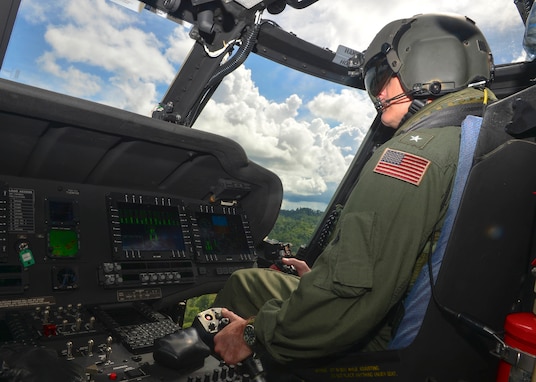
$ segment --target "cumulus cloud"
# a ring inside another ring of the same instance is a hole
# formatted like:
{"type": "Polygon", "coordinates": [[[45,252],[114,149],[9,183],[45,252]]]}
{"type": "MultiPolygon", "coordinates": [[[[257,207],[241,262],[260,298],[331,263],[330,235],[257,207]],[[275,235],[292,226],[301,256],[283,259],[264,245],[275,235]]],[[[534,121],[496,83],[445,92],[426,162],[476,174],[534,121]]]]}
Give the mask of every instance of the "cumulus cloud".
{"type": "MultiPolygon", "coordinates": [[[[57,1],[62,12],[46,18],[46,31],[44,37],[49,48],[37,61],[43,71],[63,80],[61,91],[76,96],[81,96],[117,107],[142,113],[147,115],[158,101],[157,84],[169,84],[175,76],[177,69],[174,64],[186,55],[174,52],[178,47],[182,52],[187,36],[181,35],[182,26],[178,26],[165,45],[153,32],[147,30],[142,21],[134,12],[129,12],[118,6],[101,0],[79,2],[67,1],[57,1]],[[84,68],[76,70],[75,65],[84,68]]],[[[50,9],[40,8],[39,2],[31,2],[36,8],[32,14],[39,10],[44,11],[43,18],[50,9]]]]}
{"type": "Polygon", "coordinates": [[[174,28],[172,33],[167,39],[168,47],[165,52],[165,56],[173,63],[182,64],[192,47],[194,42],[188,35],[188,30],[186,27],[178,26],[174,28]]]}
{"type": "Polygon", "coordinates": [[[214,97],[208,104],[196,123],[195,128],[225,135],[241,144],[252,160],[257,161],[276,173],[281,177],[286,194],[307,196],[320,195],[326,191],[330,182],[337,182],[341,179],[375,114],[373,107],[362,93],[356,90],[343,90],[339,93],[332,92],[322,93],[305,105],[298,95],[292,94],[282,102],[275,102],[262,96],[251,79],[251,71],[241,66],[223,81],[214,97]],[[312,119],[299,119],[302,109],[305,114],[311,115],[312,119]],[[325,120],[330,120],[332,125],[328,124],[325,120]]]}
{"type": "Polygon", "coordinates": [[[100,91],[101,87],[101,78],[78,69],[72,65],[65,67],[60,66],[56,60],[56,57],[50,52],[45,52],[37,61],[46,72],[71,84],[70,87],[70,93],[71,95],[83,98],[88,97],[100,91]]]}

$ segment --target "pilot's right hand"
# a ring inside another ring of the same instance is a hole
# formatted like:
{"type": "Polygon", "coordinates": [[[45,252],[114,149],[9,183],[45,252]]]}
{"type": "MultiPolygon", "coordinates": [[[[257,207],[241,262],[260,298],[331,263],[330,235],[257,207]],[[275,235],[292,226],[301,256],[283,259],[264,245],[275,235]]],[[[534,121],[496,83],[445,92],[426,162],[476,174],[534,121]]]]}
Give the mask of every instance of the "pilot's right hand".
{"type": "Polygon", "coordinates": [[[221,313],[223,317],[229,319],[229,323],[214,336],[214,351],[229,365],[235,365],[240,362],[249,357],[253,354],[252,349],[248,346],[244,340],[244,330],[249,321],[239,316],[226,308],[222,308],[221,313]]]}
{"type": "Polygon", "coordinates": [[[300,277],[311,270],[310,268],[305,261],[297,259],[293,257],[283,257],[282,260],[283,264],[294,267],[297,273],[300,277]]]}

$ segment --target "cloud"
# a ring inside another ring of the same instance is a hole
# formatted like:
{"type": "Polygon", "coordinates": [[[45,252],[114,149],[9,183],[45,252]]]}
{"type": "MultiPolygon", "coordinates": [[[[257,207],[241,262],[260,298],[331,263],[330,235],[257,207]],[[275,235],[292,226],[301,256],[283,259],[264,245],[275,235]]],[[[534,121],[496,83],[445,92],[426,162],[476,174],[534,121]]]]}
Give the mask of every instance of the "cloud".
{"type": "Polygon", "coordinates": [[[184,51],[184,45],[188,38],[182,27],[173,23],[174,31],[164,43],[153,33],[147,30],[142,20],[137,14],[101,0],[77,2],[61,2],[62,8],[61,18],[49,16],[44,37],[50,48],[37,60],[44,72],[51,74],[62,80],[62,91],[69,94],[89,98],[102,103],[148,115],[159,99],[159,95],[156,88],[158,84],[167,87],[176,74],[175,63],[182,61],[186,53],[177,53],[177,49],[184,51]]]}
{"type": "Polygon", "coordinates": [[[305,106],[298,95],[292,94],[282,102],[271,101],[261,95],[251,79],[251,70],[241,67],[224,79],[214,97],[208,104],[196,123],[195,128],[225,135],[241,144],[252,160],[260,163],[279,175],[282,180],[286,195],[320,196],[328,189],[329,183],[340,181],[375,114],[374,110],[367,97],[357,90],[343,90],[339,93],[332,92],[320,93],[305,106]],[[300,120],[301,113],[312,116],[300,120]],[[331,125],[325,121],[331,120],[331,125]]]}
{"type": "MultiPolygon", "coordinates": [[[[279,15],[264,14],[264,18],[275,20],[284,30],[291,31],[301,38],[335,51],[339,44],[362,51],[366,49],[378,31],[389,22],[398,19],[408,17],[421,13],[440,12],[455,13],[467,16],[474,20],[488,38],[493,35],[492,49],[500,44],[504,43],[505,33],[513,29],[518,39],[523,27],[520,16],[515,5],[511,0],[499,0],[495,1],[483,0],[464,1],[441,0],[430,1],[414,0],[397,1],[387,0],[379,0],[363,2],[352,0],[330,0],[328,1],[319,1],[304,9],[298,10],[289,7],[279,15]]],[[[516,44],[521,47],[519,39],[516,44]]]]}
{"type": "MultiPolygon", "coordinates": [[[[46,4],[42,2],[36,1],[22,1],[20,5],[19,11],[17,17],[23,17],[29,24],[37,25],[48,22],[50,18],[54,15],[54,11],[56,8],[50,6],[50,4],[46,4]]],[[[63,7],[67,2],[67,0],[59,0],[54,3],[59,7],[63,7]]]]}
{"type": "Polygon", "coordinates": [[[165,57],[175,64],[182,64],[189,52],[192,48],[194,41],[189,37],[187,28],[182,26],[178,26],[174,28],[172,34],[167,38],[168,46],[165,52],[165,57]]]}

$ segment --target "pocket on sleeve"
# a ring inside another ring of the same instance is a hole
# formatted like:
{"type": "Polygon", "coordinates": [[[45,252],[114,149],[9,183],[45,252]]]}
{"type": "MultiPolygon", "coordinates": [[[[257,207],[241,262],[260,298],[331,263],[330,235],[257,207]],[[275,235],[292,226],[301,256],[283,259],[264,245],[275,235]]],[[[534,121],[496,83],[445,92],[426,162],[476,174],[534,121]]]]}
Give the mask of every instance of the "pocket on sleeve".
{"type": "Polygon", "coordinates": [[[376,248],[374,232],[376,220],[376,214],[370,210],[365,212],[347,213],[342,216],[337,228],[336,238],[326,250],[328,251],[330,272],[332,276],[331,287],[334,293],[342,297],[356,297],[362,295],[373,287],[373,274],[376,248]]]}

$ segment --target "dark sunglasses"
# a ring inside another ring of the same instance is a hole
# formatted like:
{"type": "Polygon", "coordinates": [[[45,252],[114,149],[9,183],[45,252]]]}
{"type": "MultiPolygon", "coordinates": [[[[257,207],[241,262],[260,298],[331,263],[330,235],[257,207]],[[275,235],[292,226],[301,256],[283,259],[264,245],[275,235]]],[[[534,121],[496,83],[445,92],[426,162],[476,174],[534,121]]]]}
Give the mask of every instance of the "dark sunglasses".
{"type": "Polygon", "coordinates": [[[395,74],[389,65],[386,56],[381,54],[371,60],[367,64],[365,68],[365,77],[364,75],[365,88],[371,98],[375,99],[383,89],[387,83],[390,78],[395,74]]]}

